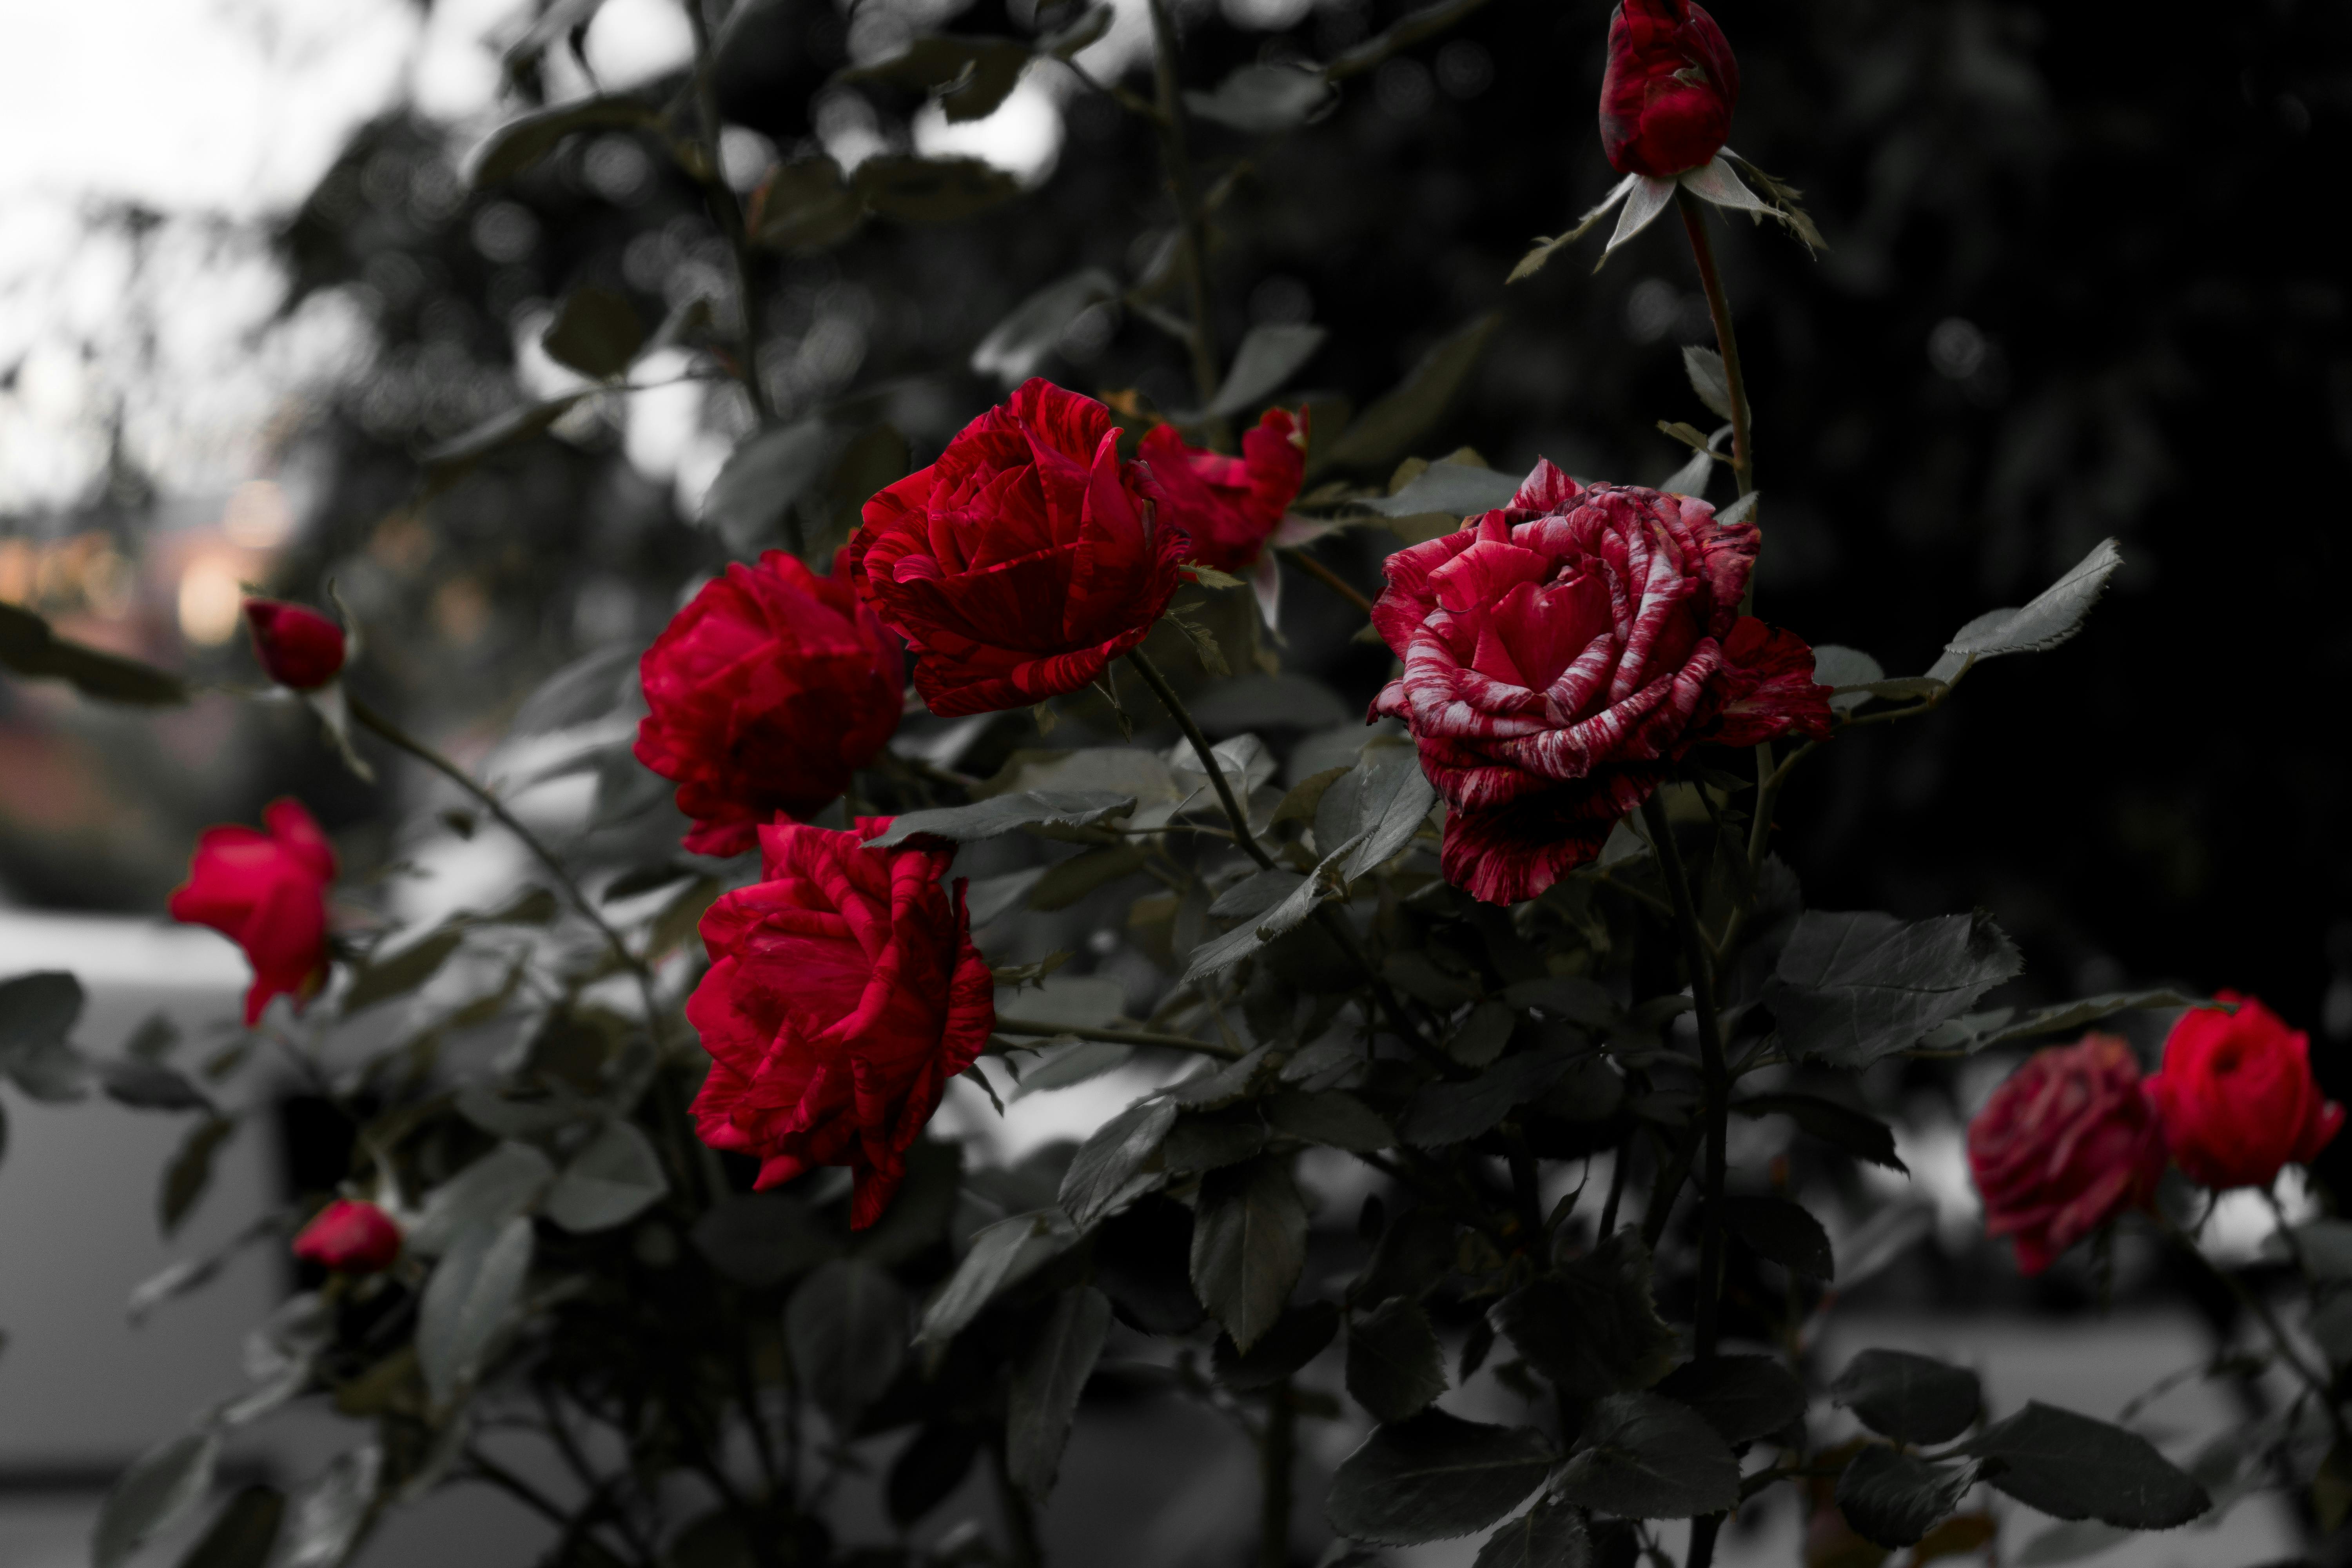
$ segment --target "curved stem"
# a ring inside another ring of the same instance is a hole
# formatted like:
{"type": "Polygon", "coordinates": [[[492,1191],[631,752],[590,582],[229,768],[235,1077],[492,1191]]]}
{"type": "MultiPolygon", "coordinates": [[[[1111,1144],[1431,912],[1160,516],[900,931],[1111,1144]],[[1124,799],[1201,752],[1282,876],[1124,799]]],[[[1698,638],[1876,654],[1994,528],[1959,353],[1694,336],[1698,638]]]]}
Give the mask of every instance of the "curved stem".
{"type": "Polygon", "coordinates": [[[1276,869],[1276,863],[1257,841],[1207,738],[1167,679],[1139,647],[1126,656],[1185,734],[1210,779],[1240,845],[1262,868],[1276,869]]]}
{"type": "Polygon", "coordinates": [[[1198,200],[1186,142],[1184,113],[1177,70],[1177,38],[1167,0],[1149,0],[1153,30],[1158,123],[1165,174],[1176,205],[1187,274],[1190,322],[1189,349],[1198,400],[1204,410],[1216,394],[1219,377],[1208,294],[1206,216],[1198,200]]]}
{"type": "Polygon", "coordinates": [[[1372,612],[1373,602],[1329,567],[1300,547],[1277,547],[1277,555],[1339,595],[1369,617],[1372,612]]]}
{"type": "Polygon", "coordinates": [[[1723,1242],[1720,1213],[1727,1152],[1729,1079],[1706,951],[1687,876],[1661,798],[1654,792],[1643,806],[1644,820],[1662,863],[1690,977],[1702,1063],[1702,1113],[1707,1156],[1703,1180],[1701,1268],[1694,1330],[1696,1353],[1702,1358],[1715,1354],[1719,1329],[1719,1296],[1723,1242]]]}
{"type": "Polygon", "coordinates": [[[1677,206],[1691,244],[1725,369],[1733,430],[1732,467],[1739,493],[1744,496],[1754,490],[1753,457],[1749,408],[1744,388],[1744,376],[1728,302],[1724,290],[1699,200],[1679,184],[1675,191],[1677,206]]]}
{"type": "Polygon", "coordinates": [[[998,1034],[1028,1037],[1068,1036],[1107,1042],[1182,1049],[1229,1060],[1237,1059],[1245,1053],[1227,1044],[1157,1031],[1098,1026],[1078,1026],[1000,1016],[994,1021],[993,1029],[998,1034]]]}

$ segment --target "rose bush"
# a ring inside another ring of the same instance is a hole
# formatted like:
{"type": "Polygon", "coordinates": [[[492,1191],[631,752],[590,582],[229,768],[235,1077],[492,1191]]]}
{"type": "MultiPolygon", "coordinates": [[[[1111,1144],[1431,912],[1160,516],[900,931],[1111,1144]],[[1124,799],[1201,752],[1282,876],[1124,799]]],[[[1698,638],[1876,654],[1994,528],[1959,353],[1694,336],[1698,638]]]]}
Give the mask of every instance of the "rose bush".
{"type": "Polygon", "coordinates": [[[1607,65],[1601,93],[1600,123],[1603,153],[1617,172],[1665,178],[1707,164],[1725,143],[1740,88],[1737,60],[1719,26],[1696,0],[1622,0],[1610,22],[1607,65]]]}
{"type": "Polygon", "coordinates": [[[285,994],[299,1007],[324,984],[330,965],[327,895],[337,873],[337,858],[314,818],[299,802],[289,798],[272,803],[264,813],[265,832],[234,824],[209,828],[199,837],[186,882],[171,895],[167,906],[173,920],[215,929],[236,942],[251,963],[254,977],[245,1001],[245,1022],[255,1024],[271,998],[285,994]]]}
{"type": "Polygon", "coordinates": [[[1828,689],[1812,682],[1811,651],[1802,641],[1738,612],[1757,550],[1753,527],[1721,523],[1704,501],[1630,486],[1582,486],[1542,460],[1509,503],[1455,531],[1391,555],[1371,620],[1404,668],[1376,698],[1371,710],[1406,722],[1426,771],[1450,805],[1443,865],[1448,880],[1490,903],[1532,897],[1598,854],[1614,823],[1646,799],[1675,763],[1698,744],[1748,745],[1790,733],[1817,738],[1829,732],[1828,689]]]}
{"type": "Polygon", "coordinates": [[[639,669],[649,711],[638,727],[635,755],[653,772],[676,782],[678,809],[697,821],[684,846],[696,853],[727,856],[752,847],[758,828],[780,813],[803,820],[842,795],[855,770],[872,761],[899,723],[905,668],[898,644],[858,598],[846,574],[846,552],[836,556],[832,577],[820,577],[785,552],[770,550],[752,564],[736,563],[698,591],[644,654],[639,669]]]}
{"type": "Polygon", "coordinates": [[[1986,1234],[2012,1238],[2021,1271],[2041,1274],[2063,1252],[2126,1209],[2149,1205],[2167,1160],[2163,1129],[2156,1118],[2129,1045],[2118,1037],[2095,1033],[2071,1046],[2039,1051],[1999,1088],[1969,1126],[1967,1147],[1969,1166],[1984,1205],[1986,1234]]]}
{"type": "Polygon", "coordinates": [[[2216,993],[2217,1000],[2238,1004],[2234,1013],[2196,1007],[2183,1012],[2166,1039],[2160,1068],[2147,1081],[2174,1160],[2193,1181],[2210,1188],[2270,1187],[2286,1164],[2310,1163],[2342,1129],[2346,1109],[2326,1098],[2310,1071],[2308,1034],[2292,1029],[2260,1001],[2226,989],[2216,993]]]}
{"type": "Polygon", "coordinates": [[[849,553],[852,578],[884,622],[905,637],[918,655],[914,683],[932,712],[946,717],[1024,706],[1087,686],[1116,658],[1139,644],[1171,597],[1192,542],[1163,513],[1165,500],[1147,465],[1118,457],[1118,433],[1104,405],[1034,378],[964,428],[934,462],[867,500],[849,553]]]}

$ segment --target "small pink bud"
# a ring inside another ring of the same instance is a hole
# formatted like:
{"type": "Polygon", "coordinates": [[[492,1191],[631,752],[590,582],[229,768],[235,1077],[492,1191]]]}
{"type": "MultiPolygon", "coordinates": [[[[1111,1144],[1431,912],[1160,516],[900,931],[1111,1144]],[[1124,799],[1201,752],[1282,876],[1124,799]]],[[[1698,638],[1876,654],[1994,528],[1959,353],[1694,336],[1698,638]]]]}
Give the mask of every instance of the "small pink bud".
{"type": "Polygon", "coordinates": [[[347,1275],[372,1275],[388,1268],[397,1259],[403,1246],[402,1233],[396,1224],[379,1207],[364,1201],[340,1199],[326,1205],[295,1237],[291,1249],[297,1258],[347,1275]]]}
{"type": "Polygon", "coordinates": [[[346,634],[334,622],[307,607],[257,597],[246,599],[244,607],[259,660],[273,681],[297,690],[310,690],[328,685],[342,668],[346,657],[346,634]]]}

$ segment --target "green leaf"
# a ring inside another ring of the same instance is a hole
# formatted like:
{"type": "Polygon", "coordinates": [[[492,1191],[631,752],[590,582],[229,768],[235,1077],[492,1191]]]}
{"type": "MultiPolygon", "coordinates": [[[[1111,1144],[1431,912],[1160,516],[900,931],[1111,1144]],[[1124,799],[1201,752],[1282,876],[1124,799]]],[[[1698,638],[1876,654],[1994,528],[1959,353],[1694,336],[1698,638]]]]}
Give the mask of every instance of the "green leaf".
{"type": "Polygon", "coordinates": [[[1694,1410],[1653,1394],[1634,1392],[1610,1394],[1594,1403],[1580,1435],[1580,1447],[1559,1476],[1558,1494],[1580,1507],[1629,1518],[1685,1518],[1734,1510],[1739,1500],[1739,1465],[1720,1436],[1694,1410]]]}
{"type": "Polygon", "coordinates": [[[1518,490],[1520,480],[1487,468],[1454,462],[1435,462],[1394,494],[1367,500],[1361,503],[1379,516],[1397,521],[1432,519],[1438,526],[1434,531],[1450,532],[1467,519],[1507,505],[1518,490]]]}
{"type": "Polygon", "coordinates": [[[1339,1465],[1326,1505],[1329,1522],[1342,1535],[1381,1545],[1413,1545],[1475,1533],[1504,1517],[1540,1484],[1556,1457],[1544,1435],[1529,1427],[1504,1427],[1465,1421],[1433,1407],[1403,1423],[1380,1426],[1339,1465]]]}
{"type": "Polygon", "coordinates": [[[1650,1256],[1635,1233],[1619,1232],[1584,1258],[1567,1263],[1506,1297],[1494,1310],[1494,1321],[1528,1363],[1570,1399],[1583,1399],[1648,1387],[1671,1369],[1675,1342],[1674,1331],[1659,1318],[1652,1297],[1650,1256]]]}
{"type": "Polygon", "coordinates": [[[1223,382],[1204,413],[1213,417],[1230,417],[1258,409],[1266,398],[1288,383],[1319,349],[1328,334],[1322,327],[1299,323],[1265,323],[1252,327],[1236,350],[1223,382]]]}
{"type": "Polygon", "coordinates": [[[1892,1129],[1879,1119],[1821,1096],[1799,1093],[1773,1093],[1753,1096],[1734,1104],[1731,1109],[1752,1120],[1773,1114],[1787,1115],[1804,1132],[1841,1148],[1859,1160],[1906,1174],[1908,1169],[1897,1155],[1892,1129]]]}
{"type": "Polygon", "coordinates": [[[1118,279],[1100,268],[1088,268],[1055,281],[1027,297],[989,331],[972,352],[969,363],[974,374],[993,378],[1010,387],[1032,376],[1055,349],[1066,330],[1091,307],[1120,297],[1118,279]]]}
{"type": "Polygon", "coordinates": [[[1424,1149],[1444,1148],[1479,1137],[1507,1118],[1517,1107],[1540,1098],[1585,1051],[1575,1045],[1557,1044],[1506,1058],[1467,1082],[1440,1081],[1427,1085],[1416,1094],[1399,1131],[1407,1144],[1424,1149]]]}
{"type": "MultiPolygon", "coordinates": [[[[637,663],[643,649],[630,639],[602,647],[562,667],[540,683],[521,705],[507,730],[509,738],[555,732],[612,714],[637,688],[637,663]]],[[[625,896],[607,889],[606,898],[625,896]]]]}
{"type": "Polygon", "coordinates": [[[1185,109],[1192,116],[1251,135],[1265,135],[1294,128],[1314,119],[1337,98],[1320,73],[1288,66],[1253,63],[1242,66],[1228,74],[1213,92],[1188,91],[1184,94],[1185,109]]]}
{"type": "Polygon", "coordinates": [[[1728,379],[1723,359],[1717,350],[1693,345],[1684,347],[1682,353],[1686,374],[1694,391],[1706,407],[1719,418],[1727,421],[1734,420],[1728,379]]]}
{"type": "Polygon", "coordinates": [[[1313,1092],[1292,1089],[1271,1095],[1264,1103],[1265,1120],[1275,1131],[1303,1141],[1357,1152],[1369,1152],[1390,1147],[1396,1142],[1394,1133],[1381,1116],[1357,1096],[1338,1089],[1313,1092]]]}
{"type": "Polygon", "coordinates": [[[1121,844],[1087,851],[1054,865],[1033,887],[1027,900],[1031,909],[1042,911],[1060,910],[1120,879],[1142,870],[1149,856],[1140,844],[1121,844]]]}
{"type": "Polygon", "coordinates": [[[241,1489],[222,1509],[208,1530],[180,1561],[179,1568],[264,1568],[277,1542],[286,1509],[286,1497],[273,1487],[256,1483],[241,1489]]]}
{"type": "Polygon", "coordinates": [[[102,1088],[110,1099],[134,1109],[169,1110],[213,1110],[213,1101],[184,1074],[160,1062],[134,1058],[120,1058],[98,1062],[95,1067],[102,1088]]]}
{"type": "Polygon", "coordinates": [[[1874,1443],[1856,1454],[1839,1477],[1834,1497],[1841,1512],[1855,1532],[1877,1545],[1892,1549],[1908,1546],[1922,1539],[1934,1525],[1954,1510],[1979,1474],[1975,1465],[1935,1464],[1874,1443]]]}
{"type": "Polygon", "coordinates": [[[978,1231],[953,1275],[934,1293],[924,1310],[916,1342],[940,1346],[962,1330],[1001,1292],[1014,1286],[1075,1243],[1080,1233],[1060,1208],[1054,1206],[1014,1215],[978,1231]]]}
{"type": "Polygon", "coordinates": [[[1269,1331],[1244,1354],[1236,1351],[1229,1336],[1219,1336],[1212,1357],[1216,1380],[1229,1388],[1245,1392],[1268,1388],[1294,1375],[1321,1353],[1338,1334],[1341,1314],[1333,1303],[1318,1300],[1286,1310],[1269,1331]]]}
{"type": "Polygon", "coordinates": [[[1406,14],[1381,33],[1347,49],[1324,68],[1323,74],[1334,82],[1370,70],[1397,53],[1451,26],[1484,5],[1486,0],[1441,0],[1406,14]]]}
{"type": "Polygon", "coordinates": [[[821,419],[814,416],[787,425],[757,430],[735,446],[704,497],[698,521],[717,531],[735,553],[748,555],[776,538],[784,515],[822,477],[832,455],[835,437],[821,419]]]}
{"type": "Polygon", "coordinates": [[[1916,1045],[1929,1030],[1964,1012],[1990,987],[2016,976],[2022,964],[2015,948],[1986,914],[1951,915],[1910,923],[1877,911],[1836,913],[1811,910],[1801,915],[1764,992],[1790,1055],[1856,1069],[1916,1045]]]}
{"type": "Polygon", "coordinates": [[[607,1122],[568,1163],[545,1198],[544,1212],[554,1223],[576,1234],[590,1234],[611,1228],[634,1218],[668,1192],[668,1181],[647,1135],[631,1122],[617,1120],[607,1122]]]}
{"type": "Polygon", "coordinates": [[[738,1283],[757,1289],[770,1288],[798,1277],[841,1252],[840,1241],[797,1196],[779,1192],[732,1194],[719,1200],[697,1221],[690,1235],[695,1247],[719,1272],[738,1283]]]}
{"type": "Polygon", "coordinates": [[[1503,1524],[1484,1544],[1471,1568],[1590,1568],[1593,1560],[1591,1542],[1581,1517],[1570,1505],[1544,1498],[1526,1513],[1503,1524]]]}
{"type": "Polygon", "coordinates": [[[2307,1272],[2314,1279],[2352,1279],[2352,1221],[2324,1217],[2297,1226],[2293,1232],[2307,1272]]]}
{"type": "Polygon", "coordinates": [[[486,458],[541,436],[590,394],[571,394],[502,413],[486,419],[467,431],[420,454],[418,461],[425,470],[433,494],[445,489],[486,458]]]}
{"type": "Polygon", "coordinates": [[[1985,1049],[2074,1031],[2125,1011],[2210,1005],[2202,998],[2166,989],[2109,993],[2020,1014],[2007,1007],[1963,1016],[1938,1026],[1920,1037],[1919,1049],[1944,1055],[1970,1055],[1985,1049]]]}
{"type": "Polygon", "coordinates": [[[0,664],[25,677],[63,679],[91,699],[143,706],[178,705],[189,700],[190,690],[181,678],[143,663],[57,636],[44,617],[16,605],[0,603],[0,664]]]}
{"type": "Polygon", "coordinates": [[[462,926],[445,926],[385,956],[372,952],[367,962],[360,968],[341,998],[341,1011],[346,1016],[369,1007],[412,993],[429,981],[461,943],[464,933],[462,926]]]}
{"type": "Polygon", "coordinates": [[[1746,1443],[1782,1432],[1804,1416],[1807,1402],[1803,1388],[1777,1360],[1761,1354],[1721,1355],[1684,1363],[1654,1386],[1656,1393],[1693,1407],[1729,1444],[1746,1443]]]}
{"type": "Polygon", "coordinates": [[[1950,681],[1972,663],[2021,652],[2045,651],[2074,637],[2123,562],[2116,540],[2104,540],[2063,576],[2023,607],[1996,610],[1973,619],[1956,633],[1927,673],[1929,679],[1950,681]]]}
{"type": "Polygon", "coordinates": [[[167,1531],[201,1501],[212,1484],[221,1446],[218,1434],[207,1428],[176,1436],[144,1453],[128,1468],[109,1494],[96,1521],[92,1546],[93,1568],[119,1568],[146,1542],[167,1531]]]}
{"type": "Polygon", "coordinates": [[[948,223],[963,221],[1021,194],[1017,179],[978,159],[964,157],[929,158],[887,153],[871,156],[858,165],[851,182],[870,210],[882,216],[910,223],[948,223]]]}
{"type": "Polygon", "coordinates": [[[1851,710],[1866,703],[1874,693],[1853,689],[1871,686],[1885,679],[1884,668],[1875,658],[1860,650],[1838,645],[1821,645],[1813,647],[1813,678],[1816,683],[1841,689],[1829,701],[1833,710],[1851,710]]]}
{"type": "Polygon", "coordinates": [[[1161,1144],[1161,1162],[1171,1174],[1205,1172],[1240,1163],[1262,1152],[1267,1141],[1265,1128],[1255,1115],[1246,1113],[1234,1117],[1181,1116],[1161,1144]]]}
{"type": "Polygon", "coordinates": [[[1808,1279],[1825,1283],[1834,1278],[1834,1259],[1829,1237],[1818,1219],[1798,1203],[1776,1196],[1740,1196],[1722,1199],[1722,1217],[1727,1228],[1759,1255],[1808,1279]]]}
{"type": "Polygon", "coordinates": [[[2035,1402],[1988,1429],[1969,1445],[1970,1453],[2002,1464],[1987,1477],[1997,1489],[2032,1507],[2063,1520],[2094,1518],[2129,1530],[2158,1530],[2181,1525],[2209,1510],[2210,1500],[2203,1487],[2137,1434],[2090,1417],[2035,1402]]]}
{"type": "Polygon", "coordinates": [[[589,130],[656,129],[662,119],[653,108],[637,100],[620,98],[592,98],[527,115],[500,127],[486,142],[477,161],[471,182],[478,190],[504,182],[542,160],[570,134],[589,130]]]}
{"type": "Polygon", "coordinates": [[[888,830],[867,842],[874,847],[903,846],[925,847],[975,842],[1029,826],[1084,826],[1134,809],[1134,796],[1100,790],[1029,790],[980,800],[968,805],[912,812],[898,816],[888,830]]]}
{"type": "Polygon", "coordinates": [[[28,1048],[66,1044],[80,1016],[86,997],[79,980],[68,972],[44,971],[20,974],[0,984],[0,1058],[28,1048]]]}
{"type": "Polygon", "coordinates": [[[869,1227],[854,1235],[853,1247],[856,1255],[887,1268],[907,1262],[945,1238],[959,1205],[963,1172],[963,1156],[961,1145],[930,1139],[919,1139],[906,1151],[906,1173],[886,1215],[869,1227]]]}
{"type": "Polygon", "coordinates": [[[752,195],[745,218],[753,243],[796,255],[814,254],[847,238],[866,221],[865,205],[831,158],[822,154],[781,164],[770,171],[752,195]]]}
{"type": "Polygon", "coordinates": [[[1082,1284],[1061,1294],[1034,1343],[1013,1371],[1007,1397],[1006,1459],[1013,1481],[1034,1503],[1042,1506],[1051,1491],[1079,1398],[1099,1356],[1111,1320],[1110,1301],[1100,1290],[1082,1284]]]}
{"type": "Polygon", "coordinates": [[[1286,1157],[1271,1156],[1210,1173],[1201,1182],[1191,1254],[1191,1275],[1197,1296],[1244,1353],[1278,1320],[1305,1264],[1307,1215],[1286,1157]]]}
{"type": "Polygon", "coordinates": [[[417,1222],[408,1227],[405,1239],[408,1249],[425,1256],[434,1256],[454,1245],[461,1232],[495,1227],[532,1206],[556,1174],[551,1162],[534,1146],[511,1141],[503,1142],[427,1194],[417,1222]]]}
{"type": "Polygon", "coordinates": [[[1028,47],[1011,39],[969,35],[950,36],[930,35],[915,37],[896,54],[876,63],[842,71],[838,80],[878,82],[936,96],[950,123],[959,123],[983,118],[994,111],[1013,89],[1031,57],[1028,47]]]}
{"type": "MultiPolygon", "coordinates": [[[[1255,671],[1214,685],[1191,704],[1195,718],[1209,734],[1222,736],[1281,728],[1328,730],[1359,722],[1360,715],[1323,681],[1288,670],[1269,674],[1255,671]]],[[[1330,780],[1345,774],[1345,767],[1330,770],[1297,786],[1278,804],[1272,821],[1312,819],[1315,806],[1330,780]]]]}
{"type": "Polygon", "coordinates": [[[478,1371],[483,1358],[519,1301],[533,1255],[532,1222],[520,1215],[495,1225],[478,1224],[458,1234],[428,1279],[419,1306],[415,1340],[419,1366],[436,1405],[447,1405],[478,1371]]]}
{"type": "Polygon", "coordinates": [[[1433,345],[1396,387],[1352,420],[1318,467],[1354,470],[1384,469],[1392,465],[1440,421],[1457,396],[1502,319],[1498,311],[1477,318],[1433,345]]]}
{"type": "Polygon", "coordinates": [[[624,374],[646,341],[646,328],[630,301],[623,295],[593,284],[576,288],[562,300],[552,321],[542,335],[541,345],[554,360],[593,379],[613,379],[624,374]]]}
{"type": "Polygon", "coordinates": [[[340,1455],[292,1500],[278,1554],[270,1568],[339,1568],[356,1545],[375,1498],[375,1489],[383,1466],[383,1449],[373,1443],[340,1455]]]}
{"type": "Polygon", "coordinates": [[[1009,1099],[1016,1101],[1033,1093],[1070,1087],[1093,1080],[1129,1063],[1135,1055],[1135,1047],[1105,1041],[1081,1039],[1052,1049],[1022,1071],[1019,1083],[1009,1099]]]}
{"type": "Polygon", "coordinates": [[[1349,1393],[1380,1423],[1405,1421],[1429,1405],[1448,1385],[1441,1346],[1425,1310],[1411,1297],[1396,1295],[1349,1325],[1346,1361],[1346,1383],[1349,1393]]]}
{"type": "Polygon", "coordinates": [[[840,1258],[823,1264],[795,1289],[786,1310],[786,1339],[799,1386],[816,1401],[844,1435],[854,1428],[857,1415],[881,1395],[897,1376],[908,1349],[908,1299],[889,1272],[859,1258],[840,1258]]]}
{"type": "Polygon", "coordinates": [[[1852,1410],[1870,1430],[1907,1445],[1927,1446],[1946,1443],[1958,1436],[1975,1421],[1981,1407],[1981,1386],[1975,1373],[1922,1355],[1889,1349],[1867,1349],[1856,1353],[1829,1389],[1834,1404],[1852,1410]]]}
{"type": "Polygon", "coordinates": [[[167,1166],[159,1195],[159,1225],[166,1237],[176,1230],[210,1183],[216,1152],[239,1127],[236,1118],[215,1115],[192,1126],[181,1147],[167,1166]]]}
{"type": "Polygon", "coordinates": [[[1349,1300],[1360,1307],[1375,1304],[1394,1296],[1418,1298],[1432,1289],[1454,1261],[1456,1249],[1454,1223],[1443,1210],[1423,1207],[1403,1210],[1390,1220],[1362,1275],[1349,1288],[1349,1300]]]}

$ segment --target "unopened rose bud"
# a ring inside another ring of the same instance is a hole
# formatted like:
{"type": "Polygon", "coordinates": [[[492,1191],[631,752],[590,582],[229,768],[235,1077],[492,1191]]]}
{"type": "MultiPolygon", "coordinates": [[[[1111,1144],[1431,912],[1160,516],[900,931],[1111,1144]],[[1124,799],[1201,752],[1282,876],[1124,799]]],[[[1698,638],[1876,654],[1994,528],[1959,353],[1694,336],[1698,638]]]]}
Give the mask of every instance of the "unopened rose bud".
{"type": "Polygon", "coordinates": [[[373,1275],[390,1268],[401,1252],[403,1242],[400,1227],[379,1207],[364,1201],[340,1199],[328,1204],[296,1237],[291,1247],[295,1257],[336,1272],[353,1275],[373,1275]]]}
{"type": "Polygon", "coordinates": [[[1618,173],[1667,178],[1708,163],[1724,144],[1738,94],[1738,65],[1722,30],[1704,8],[1689,0],[1623,0],[1611,20],[1607,65],[1601,96],[1600,126],[1604,153],[1618,173]]]}
{"type": "Polygon", "coordinates": [[[247,598],[244,606],[258,658],[272,681],[296,690],[310,690],[328,685],[342,668],[347,652],[345,633],[332,620],[303,606],[260,598],[247,598]]]}

